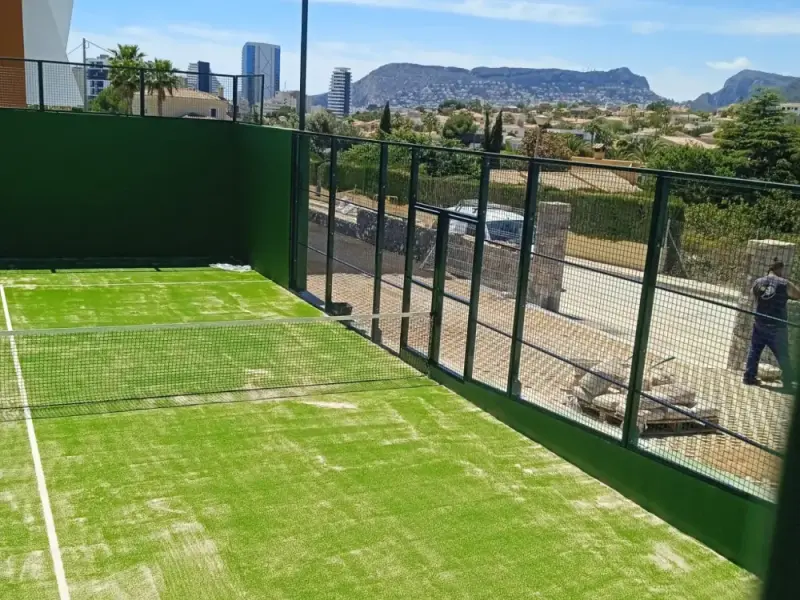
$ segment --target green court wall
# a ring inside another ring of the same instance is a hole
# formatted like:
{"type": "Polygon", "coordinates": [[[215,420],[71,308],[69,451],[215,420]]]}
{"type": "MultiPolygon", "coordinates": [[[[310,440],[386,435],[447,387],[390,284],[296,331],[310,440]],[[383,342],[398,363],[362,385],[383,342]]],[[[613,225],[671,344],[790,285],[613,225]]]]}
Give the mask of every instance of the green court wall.
{"type": "Polygon", "coordinates": [[[288,284],[291,135],[289,131],[206,120],[148,118],[9,110],[0,110],[0,213],[4,229],[0,239],[0,261],[13,264],[32,261],[47,264],[54,259],[106,263],[125,260],[172,261],[185,259],[251,262],[260,272],[284,285],[288,284]]]}
{"type": "Polygon", "coordinates": [[[775,515],[775,507],[771,503],[740,493],[659,459],[622,446],[533,405],[513,399],[497,390],[475,383],[467,382],[436,367],[432,367],[431,377],[501,421],[572,463],[593,477],[603,482],[665,521],[758,576],[765,576],[775,515]]]}

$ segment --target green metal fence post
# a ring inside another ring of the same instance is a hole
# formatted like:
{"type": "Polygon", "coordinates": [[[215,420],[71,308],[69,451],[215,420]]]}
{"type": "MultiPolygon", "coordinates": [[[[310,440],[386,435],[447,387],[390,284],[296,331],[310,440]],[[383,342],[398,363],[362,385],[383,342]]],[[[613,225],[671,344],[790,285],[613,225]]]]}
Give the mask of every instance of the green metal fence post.
{"type": "Polygon", "coordinates": [[[485,238],[491,164],[491,159],[487,156],[483,156],[481,167],[479,194],[477,212],[477,222],[474,245],[470,299],[467,328],[466,345],[464,369],[464,380],[472,380],[476,339],[479,302],[485,238]]]}
{"type": "Polygon", "coordinates": [[[333,282],[335,230],[336,214],[337,167],[338,149],[337,138],[331,138],[330,164],[329,181],[329,195],[327,229],[326,266],[325,293],[325,311],[329,313],[332,311],[332,288],[333,282]]]}
{"type": "Polygon", "coordinates": [[[38,81],[38,88],[39,110],[44,112],[45,108],[44,79],[43,74],[43,63],[42,59],[37,61],[38,75],[37,73],[38,81]]]}
{"type": "Polygon", "coordinates": [[[307,135],[298,134],[297,146],[297,171],[296,186],[297,208],[297,253],[296,274],[297,291],[305,291],[307,287],[308,253],[309,219],[309,166],[310,140],[307,135]]]}
{"type": "Polygon", "coordinates": [[[448,245],[450,222],[450,218],[447,212],[439,213],[436,237],[436,243],[434,263],[434,273],[431,306],[431,328],[429,338],[428,360],[432,364],[438,364],[441,344],[441,333],[443,317],[444,295],[444,286],[446,278],[446,269],[448,245]]]}
{"type": "Polygon", "coordinates": [[[536,215],[537,217],[540,166],[532,159],[529,163],[523,226],[517,277],[516,299],[512,333],[507,390],[511,396],[521,396],[521,386],[519,376],[522,340],[524,336],[524,329],[532,248],[535,241],[536,215]]]}
{"type": "Polygon", "coordinates": [[[234,75],[233,80],[233,97],[232,101],[233,103],[233,109],[232,120],[235,124],[237,122],[238,106],[238,87],[239,77],[234,75]]]}
{"type": "MultiPolygon", "coordinates": [[[[413,273],[414,255],[416,244],[416,204],[418,199],[420,156],[420,152],[418,146],[412,149],[409,195],[407,227],[405,247],[404,281],[402,295],[402,313],[410,313],[411,305],[411,290],[413,273]]],[[[400,349],[404,349],[408,347],[409,324],[409,318],[403,318],[401,322],[400,349]]]]}
{"type": "Polygon", "coordinates": [[[260,106],[259,125],[263,125],[264,114],[265,92],[265,75],[261,75],[261,90],[260,99],[261,97],[260,106]]]}
{"type": "Polygon", "coordinates": [[[139,108],[140,112],[140,116],[146,116],[146,112],[145,93],[146,89],[145,70],[140,68],[139,73],[139,82],[140,104],[139,108]]]}
{"type": "MultiPolygon", "coordinates": [[[[377,226],[375,238],[375,252],[373,298],[372,314],[379,314],[381,305],[382,277],[386,200],[386,194],[388,174],[388,145],[382,141],[380,145],[380,158],[379,171],[378,194],[377,226]]],[[[371,337],[374,343],[381,343],[380,322],[376,318],[372,323],[371,337]]]]}
{"type": "Polygon", "coordinates": [[[298,203],[297,190],[298,162],[298,133],[292,133],[291,140],[291,165],[290,188],[290,201],[291,205],[290,216],[290,288],[298,292],[298,281],[297,283],[298,271],[297,265],[298,259],[298,246],[299,242],[298,231],[299,226],[298,203]]]}
{"type": "Polygon", "coordinates": [[[642,384],[647,357],[647,353],[660,256],[664,238],[664,229],[666,224],[669,193],[669,179],[659,174],[657,180],[647,248],[633,352],[622,437],[622,444],[626,447],[637,445],[639,433],[637,423],[638,411],[642,384]]]}

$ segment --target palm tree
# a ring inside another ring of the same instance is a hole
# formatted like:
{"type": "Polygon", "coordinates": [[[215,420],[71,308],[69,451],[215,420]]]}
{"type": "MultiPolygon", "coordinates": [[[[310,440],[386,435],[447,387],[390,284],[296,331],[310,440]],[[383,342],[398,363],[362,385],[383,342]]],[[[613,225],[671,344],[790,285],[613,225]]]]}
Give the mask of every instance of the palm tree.
{"type": "Polygon", "coordinates": [[[140,70],[145,66],[144,59],[145,55],[137,45],[127,45],[119,44],[117,49],[112,50],[112,57],[109,62],[110,68],[109,76],[111,84],[119,93],[125,102],[126,112],[131,115],[132,111],[133,96],[140,88],[140,70]]]}
{"type": "Polygon", "coordinates": [[[591,152],[591,149],[588,143],[581,137],[574,135],[566,135],[566,142],[569,149],[573,156],[589,156],[591,152]]]}
{"type": "Polygon", "coordinates": [[[155,92],[157,96],[157,104],[158,116],[163,116],[163,104],[168,92],[171,97],[179,84],[179,78],[175,75],[173,66],[170,60],[157,58],[148,64],[149,70],[146,76],[146,85],[151,96],[155,92]]]}
{"type": "Polygon", "coordinates": [[[631,141],[624,150],[623,154],[626,159],[644,164],[647,164],[658,151],[664,146],[664,142],[660,138],[653,136],[646,136],[631,141]]]}

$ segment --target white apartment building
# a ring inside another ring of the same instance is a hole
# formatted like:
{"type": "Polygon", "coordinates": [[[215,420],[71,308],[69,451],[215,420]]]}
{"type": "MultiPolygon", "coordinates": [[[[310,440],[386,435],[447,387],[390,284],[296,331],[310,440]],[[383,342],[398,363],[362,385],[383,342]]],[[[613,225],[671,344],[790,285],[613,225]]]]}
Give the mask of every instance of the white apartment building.
{"type": "Polygon", "coordinates": [[[339,67],[334,69],[331,77],[328,98],[328,108],[331,112],[340,117],[346,117],[350,115],[351,105],[352,75],[349,68],[339,67]]]}

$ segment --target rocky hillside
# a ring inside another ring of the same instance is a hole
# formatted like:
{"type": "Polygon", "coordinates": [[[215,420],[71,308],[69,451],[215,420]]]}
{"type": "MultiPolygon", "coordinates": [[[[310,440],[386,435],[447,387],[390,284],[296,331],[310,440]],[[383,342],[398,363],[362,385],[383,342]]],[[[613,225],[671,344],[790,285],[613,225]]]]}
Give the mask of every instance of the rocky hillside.
{"type": "Polygon", "coordinates": [[[706,93],[697,98],[691,105],[693,109],[711,111],[747,100],[758,90],[764,88],[776,89],[784,96],[787,101],[794,102],[800,101],[800,78],[751,70],[744,70],[733,76],[726,81],[722,89],[714,93],[706,93]]]}
{"type": "MultiPolygon", "coordinates": [[[[389,100],[394,107],[435,106],[447,99],[467,100],[477,98],[495,104],[514,104],[519,102],[592,101],[618,103],[647,103],[660,99],[650,88],[647,79],[623,68],[606,71],[583,72],[555,69],[499,68],[482,67],[470,70],[452,67],[430,66],[402,63],[394,63],[380,67],[353,84],[352,102],[355,108],[383,104],[389,100]]],[[[314,105],[327,105],[327,94],[314,97],[314,105]]]]}

